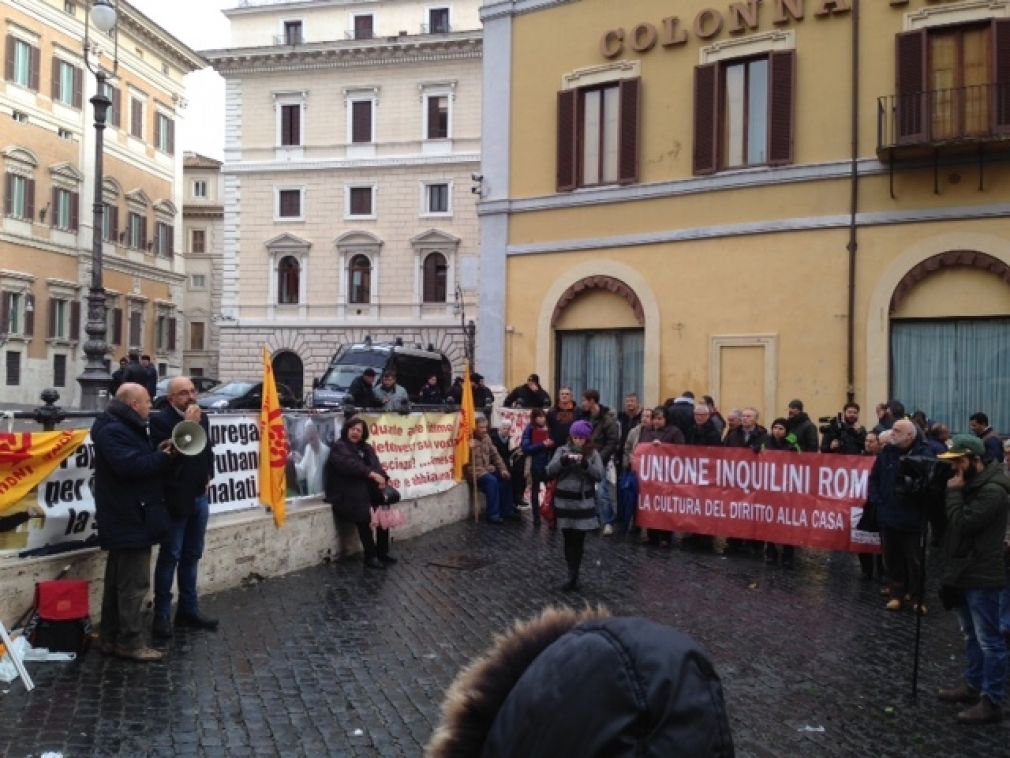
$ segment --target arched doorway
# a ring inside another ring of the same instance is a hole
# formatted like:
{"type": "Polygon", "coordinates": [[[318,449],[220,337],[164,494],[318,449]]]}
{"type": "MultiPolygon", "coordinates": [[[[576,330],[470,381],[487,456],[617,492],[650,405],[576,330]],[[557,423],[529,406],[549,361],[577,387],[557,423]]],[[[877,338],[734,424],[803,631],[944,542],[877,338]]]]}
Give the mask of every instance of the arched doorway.
{"type": "Polygon", "coordinates": [[[276,354],[272,361],[273,369],[277,383],[286,385],[296,397],[301,398],[303,394],[304,384],[304,375],[303,362],[295,352],[285,350],[276,354]]]}
{"type": "Polygon", "coordinates": [[[902,401],[909,413],[922,409],[930,419],[948,424],[954,431],[967,431],[968,416],[977,411],[985,412],[996,430],[1005,433],[1010,429],[1010,267],[989,255],[971,251],[954,251],[932,256],[909,271],[896,286],[890,302],[890,395],[902,401]]]}
{"type": "Polygon", "coordinates": [[[630,393],[643,397],[644,363],[644,311],[636,293],[620,280],[613,277],[600,275],[581,279],[566,290],[556,304],[551,321],[555,339],[555,397],[560,386],[571,386],[577,396],[586,389],[596,389],[600,392],[601,403],[615,410],[622,408],[624,396],[630,393]]]}

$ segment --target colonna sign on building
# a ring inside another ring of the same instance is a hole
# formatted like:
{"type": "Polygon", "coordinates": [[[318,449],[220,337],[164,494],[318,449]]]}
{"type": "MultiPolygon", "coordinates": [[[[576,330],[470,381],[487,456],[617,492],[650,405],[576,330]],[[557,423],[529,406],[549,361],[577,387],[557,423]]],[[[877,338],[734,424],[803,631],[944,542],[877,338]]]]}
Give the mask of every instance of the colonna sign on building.
{"type": "MultiPolygon", "coordinates": [[[[725,34],[736,35],[758,30],[769,25],[779,27],[804,20],[809,12],[817,19],[827,19],[851,13],[853,0],[745,0],[731,3],[723,9],[719,7],[707,7],[700,10],[691,18],[668,16],[656,22],[644,21],[629,27],[618,27],[606,31],[600,41],[600,52],[607,59],[616,58],[627,50],[637,53],[647,53],[658,47],[669,49],[685,45],[691,36],[703,41],[708,41],[725,34]]],[[[898,8],[911,5],[911,0],[889,0],[890,6],[898,8]]],[[[936,5],[956,0],[925,0],[924,5],[936,5]]]]}

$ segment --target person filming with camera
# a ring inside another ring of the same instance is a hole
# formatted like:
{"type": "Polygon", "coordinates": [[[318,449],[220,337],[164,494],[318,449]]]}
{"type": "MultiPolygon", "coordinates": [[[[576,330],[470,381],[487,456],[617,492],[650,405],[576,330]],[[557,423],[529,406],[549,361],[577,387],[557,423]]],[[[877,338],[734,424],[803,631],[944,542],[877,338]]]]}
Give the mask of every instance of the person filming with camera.
{"type": "Polygon", "coordinates": [[[844,407],[842,412],[836,417],[822,418],[821,422],[827,422],[821,429],[822,435],[821,452],[852,455],[861,455],[865,448],[866,430],[859,422],[860,407],[857,403],[849,402],[844,407]]]}
{"type": "Polygon", "coordinates": [[[1006,641],[1000,631],[1000,595],[1006,581],[1004,565],[1004,541],[1010,492],[1010,482],[999,462],[985,462],[986,450],[983,441],[973,434],[954,435],[950,450],[938,456],[953,468],[953,476],[947,481],[946,504],[947,527],[943,545],[944,568],[942,581],[944,605],[958,608],[965,645],[967,662],[964,683],[956,687],[938,690],[938,698],[945,702],[966,704],[972,706],[956,714],[958,722],[969,724],[981,724],[1001,721],[1008,670],[1008,654],[1006,641]]]}
{"type": "Polygon", "coordinates": [[[925,515],[929,504],[921,493],[910,489],[902,470],[904,458],[935,458],[928,446],[918,438],[917,430],[913,422],[903,419],[895,422],[891,430],[891,441],[881,451],[875,461],[869,477],[869,497],[877,512],[884,558],[889,581],[882,593],[891,596],[885,607],[893,611],[902,610],[903,598],[914,599],[916,612],[925,614],[925,605],[920,603],[924,570],[921,545],[926,525],[925,515]]]}

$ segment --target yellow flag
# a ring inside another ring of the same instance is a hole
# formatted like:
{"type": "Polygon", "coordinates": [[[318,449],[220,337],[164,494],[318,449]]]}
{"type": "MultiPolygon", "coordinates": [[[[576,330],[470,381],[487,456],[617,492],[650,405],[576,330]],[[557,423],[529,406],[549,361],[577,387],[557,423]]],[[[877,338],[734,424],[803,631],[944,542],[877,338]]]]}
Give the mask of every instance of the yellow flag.
{"type": "Polygon", "coordinates": [[[30,491],[58,467],[62,461],[76,451],[89,434],[88,429],[35,433],[0,433],[0,514],[11,509],[25,498],[30,491]]]}
{"type": "Polygon", "coordinates": [[[260,501],[272,509],[276,526],[280,527],[284,526],[286,515],[286,467],[289,450],[281,407],[278,398],[275,379],[268,349],[264,347],[263,355],[264,367],[260,421],[260,454],[259,467],[260,501]]]}
{"type": "Polygon", "coordinates": [[[459,427],[454,454],[454,475],[457,482],[463,481],[464,476],[464,468],[470,461],[470,443],[472,439],[476,421],[475,410],[470,372],[469,361],[465,365],[464,379],[462,387],[461,410],[459,427]]]}

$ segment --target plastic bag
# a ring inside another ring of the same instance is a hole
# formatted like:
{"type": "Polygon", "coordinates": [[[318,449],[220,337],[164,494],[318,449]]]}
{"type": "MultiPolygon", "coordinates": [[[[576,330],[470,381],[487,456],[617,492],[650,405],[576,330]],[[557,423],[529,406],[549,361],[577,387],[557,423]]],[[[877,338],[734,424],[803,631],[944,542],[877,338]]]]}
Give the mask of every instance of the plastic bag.
{"type": "Polygon", "coordinates": [[[388,530],[393,530],[404,526],[407,522],[406,516],[400,509],[393,507],[380,507],[372,509],[372,515],[371,524],[372,528],[380,528],[388,530]]]}

